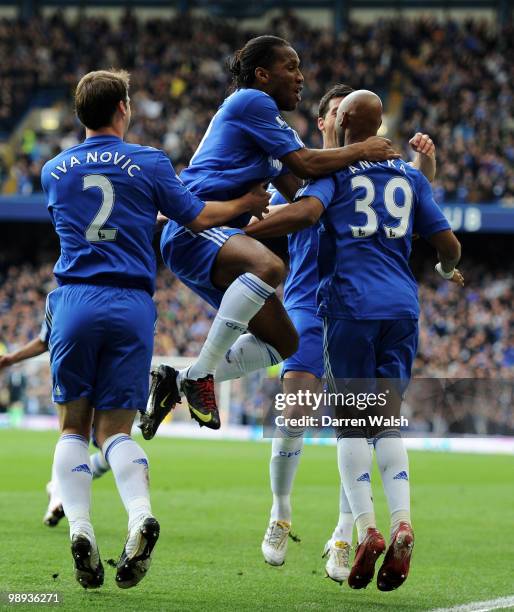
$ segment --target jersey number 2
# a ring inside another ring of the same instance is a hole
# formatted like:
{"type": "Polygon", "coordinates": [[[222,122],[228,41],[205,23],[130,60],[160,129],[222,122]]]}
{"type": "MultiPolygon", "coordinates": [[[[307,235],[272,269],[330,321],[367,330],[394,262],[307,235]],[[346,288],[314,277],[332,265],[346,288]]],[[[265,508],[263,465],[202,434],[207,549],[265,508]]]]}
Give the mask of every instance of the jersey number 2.
{"type": "MultiPolygon", "coordinates": [[[[394,227],[383,225],[384,232],[388,238],[396,239],[404,237],[408,230],[413,198],[412,188],[407,180],[401,177],[395,177],[388,181],[384,189],[383,199],[386,210],[392,217],[399,220],[399,224],[394,227]],[[398,189],[404,193],[404,204],[400,207],[395,200],[395,194],[398,189]]],[[[367,223],[363,226],[350,226],[353,236],[357,238],[368,237],[374,234],[378,229],[378,218],[373,206],[375,198],[375,186],[372,180],[368,177],[360,175],[352,178],[351,183],[352,189],[365,188],[364,197],[355,200],[355,211],[367,215],[367,223]]]]}
{"type": "Polygon", "coordinates": [[[102,194],[102,203],[96,215],[87,229],[85,233],[86,239],[90,242],[115,241],[118,230],[114,228],[103,228],[113,210],[115,195],[113,186],[111,182],[106,176],[99,174],[86,175],[83,179],[83,190],[95,187],[100,189],[102,194]]]}

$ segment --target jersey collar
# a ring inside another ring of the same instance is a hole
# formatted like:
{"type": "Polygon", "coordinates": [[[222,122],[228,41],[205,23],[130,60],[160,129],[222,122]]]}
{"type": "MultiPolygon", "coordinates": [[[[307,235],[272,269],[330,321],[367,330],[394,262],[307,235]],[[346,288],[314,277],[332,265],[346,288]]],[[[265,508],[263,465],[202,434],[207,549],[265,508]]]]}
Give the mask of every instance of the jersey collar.
{"type": "Polygon", "coordinates": [[[123,140],[117,136],[106,134],[107,135],[102,135],[92,136],[85,139],[84,142],[87,142],[99,140],[110,140],[119,141],[123,142],[123,140]]]}

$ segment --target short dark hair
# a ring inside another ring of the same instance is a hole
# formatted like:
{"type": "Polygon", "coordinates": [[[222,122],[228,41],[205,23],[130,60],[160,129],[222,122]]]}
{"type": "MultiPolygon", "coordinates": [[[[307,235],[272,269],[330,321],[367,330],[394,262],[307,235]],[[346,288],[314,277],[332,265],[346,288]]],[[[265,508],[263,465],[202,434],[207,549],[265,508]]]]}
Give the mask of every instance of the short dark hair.
{"type": "Polygon", "coordinates": [[[236,88],[248,88],[255,82],[255,71],[257,67],[270,68],[275,58],[275,49],[278,47],[290,46],[290,43],[284,39],[273,35],[263,35],[250,39],[242,48],[237,51],[229,61],[229,69],[233,78],[233,83],[236,88]]]}
{"type": "Polygon", "coordinates": [[[82,124],[89,129],[96,130],[110,125],[119,102],[128,102],[129,78],[129,73],[122,70],[101,70],[87,73],[78,83],[75,93],[75,108],[77,116],[82,124]]]}
{"type": "Polygon", "coordinates": [[[324,118],[327,114],[330,102],[333,98],[344,97],[348,95],[354,91],[354,89],[348,85],[340,83],[338,83],[328,90],[323,96],[320,101],[318,111],[318,118],[324,118]]]}

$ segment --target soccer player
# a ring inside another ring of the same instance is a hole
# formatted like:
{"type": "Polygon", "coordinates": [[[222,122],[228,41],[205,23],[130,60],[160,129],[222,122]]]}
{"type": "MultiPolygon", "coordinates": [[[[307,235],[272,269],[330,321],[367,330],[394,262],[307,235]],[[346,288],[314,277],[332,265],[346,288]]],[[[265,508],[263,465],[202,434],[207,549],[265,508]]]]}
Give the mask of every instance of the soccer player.
{"type": "MultiPolygon", "coordinates": [[[[292,394],[299,391],[321,392],[321,378],[323,374],[323,327],[321,319],[316,316],[316,293],[319,282],[317,265],[319,224],[288,235],[289,273],[284,286],[284,305],[299,335],[299,349],[293,356],[285,360],[282,369],[283,393],[292,394]]],[[[277,431],[273,440],[270,467],[270,478],[273,497],[270,519],[261,547],[265,560],[272,565],[282,565],[285,560],[291,524],[291,492],[303,447],[304,428],[295,429],[284,427],[277,431]]],[[[324,554],[327,558],[326,571],[330,578],[338,582],[344,581],[350,572],[349,557],[354,520],[341,482],[339,521],[324,550],[324,554]]],[[[335,121],[338,107],[343,98],[354,90],[347,85],[337,84],[325,93],[320,102],[318,112],[318,127],[322,135],[324,148],[337,147],[335,121]]],[[[435,175],[435,149],[432,141],[427,134],[417,133],[409,142],[416,154],[413,166],[419,168],[432,181],[435,175]]],[[[279,206],[271,206],[269,214],[275,214],[286,200],[275,191],[270,202],[279,206]]],[[[251,225],[246,233],[252,234],[251,225]]]]}
{"type": "MultiPolygon", "coordinates": [[[[318,311],[324,318],[325,348],[325,367],[332,390],[337,390],[337,379],[383,379],[400,382],[401,391],[406,388],[417,346],[419,308],[416,284],[408,265],[413,231],[418,233],[436,247],[440,260],[435,268],[442,277],[463,286],[463,277],[455,267],[460,259],[460,245],[439,208],[434,201],[429,184],[422,174],[402,160],[392,160],[386,163],[359,162],[332,176],[307,184],[298,194],[299,202],[251,226],[251,234],[263,239],[310,227],[322,217],[323,233],[320,237],[318,311]]],[[[399,431],[391,428],[373,431],[375,451],[391,515],[391,542],[377,580],[379,590],[391,590],[401,585],[407,577],[414,540],[410,519],[409,471],[407,455],[399,431]]],[[[344,487],[357,527],[359,544],[348,582],[352,588],[365,588],[373,577],[375,560],[385,549],[385,541],[376,528],[370,484],[371,459],[366,438],[370,431],[344,429],[338,438],[338,462],[344,487]]],[[[345,145],[360,141],[377,132],[382,119],[382,106],[379,97],[369,91],[357,91],[347,96],[340,104],[336,121],[339,143],[345,145]]],[[[396,411],[401,406],[398,392],[396,411]]]]}
{"type": "MultiPolygon", "coordinates": [[[[0,371],[5,368],[40,355],[45,353],[48,349],[49,328],[45,319],[42,324],[39,336],[30,341],[12,353],[8,353],[0,356],[0,371]]],[[[46,490],[48,497],[48,504],[47,509],[43,518],[43,524],[49,527],[53,527],[57,526],[61,519],[65,516],[59,491],[57,479],[55,475],[54,466],[52,466],[52,475],[51,479],[46,486],[46,490]]],[[[96,479],[102,476],[110,470],[110,466],[105,460],[100,450],[90,456],[90,460],[92,472],[92,478],[96,479]]]]}
{"type": "Polygon", "coordinates": [[[53,271],[59,286],[47,296],[46,319],[50,329],[49,344],[54,402],[59,406],[61,436],[55,448],[54,462],[65,514],[69,521],[72,553],[78,582],[85,588],[99,588],[103,582],[103,570],[90,517],[91,464],[87,450],[92,424],[96,439],[113,472],[119,492],[128,514],[128,537],[117,566],[116,583],[122,588],[133,587],[143,578],[149,566],[153,548],[159,536],[159,524],[152,514],[148,487],[148,460],[144,451],[130,436],[136,410],[144,407],[148,393],[148,377],[153,347],[153,333],[156,314],[152,298],[156,265],[152,242],[157,211],[195,231],[202,231],[250,210],[258,215],[265,209],[268,199],[259,190],[229,202],[204,202],[189,192],[178,178],[165,154],[153,148],[124,143],[123,139],[130,121],[129,76],[127,72],[97,71],[85,75],[76,88],[75,101],[77,116],[86,129],[86,141],[63,152],[45,164],[42,173],[42,185],[47,196],[49,212],[60,241],[61,253],[53,271]]]}
{"type": "MultiPolygon", "coordinates": [[[[206,232],[194,233],[174,222],[166,224],[161,239],[161,251],[165,263],[178,278],[219,311],[197,360],[188,370],[180,373],[178,384],[186,395],[192,417],[202,425],[215,429],[221,427],[214,392],[214,377],[219,381],[242,376],[248,372],[278,363],[297,352],[297,333],[274,291],[286,275],[284,263],[262,244],[245,235],[241,228],[248,224],[249,215],[233,216],[225,228],[219,227],[206,232]]],[[[319,150],[305,148],[297,133],[281,118],[280,110],[292,111],[300,101],[304,78],[300,70],[300,60],[295,50],[284,39],[266,35],[251,39],[235,55],[230,66],[236,90],[219,107],[188,167],[181,174],[181,179],[198,197],[238,196],[256,181],[271,182],[290,201],[300,184],[299,178],[315,178],[340,169],[359,159],[385,160],[398,157],[387,140],[376,136],[348,147],[319,150]]],[[[155,373],[147,413],[143,418],[143,433],[148,439],[154,435],[158,426],[174,403],[166,399],[176,397],[176,371],[161,365],[155,373]]]]}

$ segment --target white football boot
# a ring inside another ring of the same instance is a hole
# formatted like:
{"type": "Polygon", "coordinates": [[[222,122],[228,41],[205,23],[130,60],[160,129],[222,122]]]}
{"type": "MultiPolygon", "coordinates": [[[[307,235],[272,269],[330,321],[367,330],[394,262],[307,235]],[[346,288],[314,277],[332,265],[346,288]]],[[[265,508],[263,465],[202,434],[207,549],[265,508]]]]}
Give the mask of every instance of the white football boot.
{"type": "Polygon", "coordinates": [[[267,563],[274,566],[280,566],[284,564],[287,551],[288,540],[291,528],[291,524],[285,521],[276,520],[270,522],[266,531],[261,547],[264,558],[267,563]]]}
{"type": "Polygon", "coordinates": [[[51,480],[46,486],[46,490],[48,497],[48,506],[45,514],[43,518],[43,523],[49,527],[55,527],[65,515],[62,504],[62,502],[57,493],[57,488],[51,480]]]}
{"type": "Polygon", "coordinates": [[[329,540],[325,546],[322,558],[328,557],[325,568],[327,576],[331,579],[341,584],[347,579],[351,571],[350,558],[351,545],[346,542],[329,540]]]}

